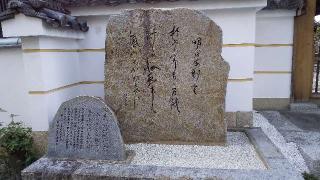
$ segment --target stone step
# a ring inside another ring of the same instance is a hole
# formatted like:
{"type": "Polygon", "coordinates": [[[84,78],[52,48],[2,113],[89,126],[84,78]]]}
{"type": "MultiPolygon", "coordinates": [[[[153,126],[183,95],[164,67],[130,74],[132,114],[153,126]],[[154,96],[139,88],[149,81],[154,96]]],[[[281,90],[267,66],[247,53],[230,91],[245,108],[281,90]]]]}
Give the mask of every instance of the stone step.
{"type": "Polygon", "coordinates": [[[291,103],[290,106],[290,110],[293,111],[315,111],[320,110],[317,105],[317,104],[307,102],[305,103],[291,103]]]}

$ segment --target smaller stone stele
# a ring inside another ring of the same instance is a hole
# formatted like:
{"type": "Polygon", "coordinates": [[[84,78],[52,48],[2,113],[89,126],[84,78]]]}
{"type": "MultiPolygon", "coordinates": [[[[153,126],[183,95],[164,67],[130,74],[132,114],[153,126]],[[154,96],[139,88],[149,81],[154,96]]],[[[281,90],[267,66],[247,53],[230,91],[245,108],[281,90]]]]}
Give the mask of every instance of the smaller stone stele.
{"type": "Polygon", "coordinates": [[[116,117],[113,111],[100,98],[84,96],[75,98],[63,103],[60,107],[51,124],[50,122],[48,144],[48,151],[47,156],[51,158],[87,159],[98,160],[122,161],[126,159],[125,148],[116,117]]]}

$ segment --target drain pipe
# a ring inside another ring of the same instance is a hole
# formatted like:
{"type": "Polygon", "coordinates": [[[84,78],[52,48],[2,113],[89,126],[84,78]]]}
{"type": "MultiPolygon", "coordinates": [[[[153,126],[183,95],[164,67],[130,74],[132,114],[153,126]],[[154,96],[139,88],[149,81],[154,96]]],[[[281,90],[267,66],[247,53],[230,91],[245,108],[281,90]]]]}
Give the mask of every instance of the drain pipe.
{"type": "Polygon", "coordinates": [[[0,38],[0,48],[13,47],[21,47],[21,38],[0,38]]]}

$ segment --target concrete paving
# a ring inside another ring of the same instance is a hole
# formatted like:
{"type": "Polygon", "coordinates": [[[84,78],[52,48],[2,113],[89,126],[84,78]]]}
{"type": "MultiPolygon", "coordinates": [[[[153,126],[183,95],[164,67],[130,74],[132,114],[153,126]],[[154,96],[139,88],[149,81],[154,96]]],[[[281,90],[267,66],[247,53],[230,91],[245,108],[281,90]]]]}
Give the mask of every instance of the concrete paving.
{"type": "Polygon", "coordinates": [[[291,142],[296,143],[302,155],[306,162],[310,172],[320,177],[320,110],[318,109],[316,110],[314,109],[310,111],[306,110],[300,111],[270,111],[260,112],[263,116],[267,118],[270,123],[275,126],[277,130],[281,133],[287,142],[291,142]]]}

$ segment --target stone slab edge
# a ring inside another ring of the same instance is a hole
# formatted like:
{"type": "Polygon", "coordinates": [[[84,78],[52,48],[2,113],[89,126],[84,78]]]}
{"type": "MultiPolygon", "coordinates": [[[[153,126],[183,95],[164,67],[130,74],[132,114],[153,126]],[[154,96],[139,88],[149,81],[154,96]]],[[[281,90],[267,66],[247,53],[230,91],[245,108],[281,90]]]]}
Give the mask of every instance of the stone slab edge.
{"type": "Polygon", "coordinates": [[[241,131],[246,133],[248,137],[255,147],[259,155],[267,165],[267,170],[254,170],[232,169],[215,169],[195,168],[173,167],[150,166],[142,165],[138,165],[108,163],[101,161],[81,161],[55,160],[44,157],[40,159],[33,164],[22,171],[22,177],[24,180],[35,179],[54,179],[58,178],[71,179],[85,179],[89,180],[98,179],[177,179],[185,178],[183,179],[280,179],[291,179],[289,180],[303,179],[301,175],[296,171],[293,168],[287,160],[263,132],[260,128],[242,128],[231,131],[241,131]]]}
{"type": "Polygon", "coordinates": [[[253,108],[256,110],[285,110],[289,109],[289,105],[291,101],[291,99],[289,98],[253,98],[253,108]]]}
{"type": "Polygon", "coordinates": [[[300,112],[311,111],[318,111],[319,109],[317,104],[306,102],[308,103],[291,103],[290,106],[290,111],[300,112]]]}

